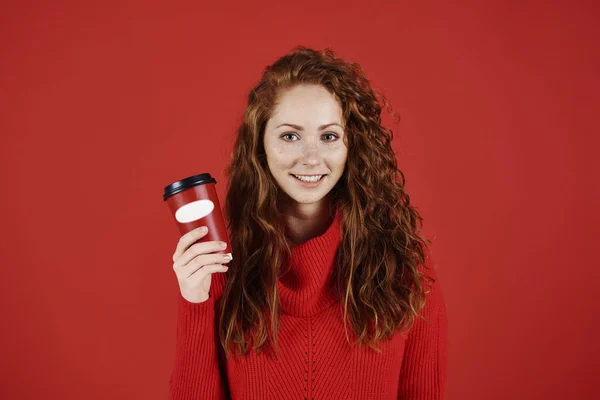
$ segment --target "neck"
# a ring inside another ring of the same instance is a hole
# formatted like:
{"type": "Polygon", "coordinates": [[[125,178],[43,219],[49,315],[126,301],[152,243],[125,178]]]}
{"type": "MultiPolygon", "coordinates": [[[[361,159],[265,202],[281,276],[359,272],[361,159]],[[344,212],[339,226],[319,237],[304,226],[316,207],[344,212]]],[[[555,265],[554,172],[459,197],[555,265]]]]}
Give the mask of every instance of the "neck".
{"type": "Polygon", "coordinates": [[[282,218],[286,226],[286,235],[293,245],[299,245],[310,239],[325,233],[333,221],[335,216],[335,208],[326,197],[318,204],[301,204],[297,203],[293,206],[289,206],[282,211],[282,218]]]}
{"type": "Polygon", "coordinates": [[[332,274],[341,237],[340,222],[341,216],[339,208],[335,212],[333,221],[323,234],[312,238],[292,248],[290,268],[282,271],[281,276],[278,280],[278,288],[283,311],[288,314],[301,317],[315,315],[334,303],[340,297],[336,292],[330,279],[332,274]]]}

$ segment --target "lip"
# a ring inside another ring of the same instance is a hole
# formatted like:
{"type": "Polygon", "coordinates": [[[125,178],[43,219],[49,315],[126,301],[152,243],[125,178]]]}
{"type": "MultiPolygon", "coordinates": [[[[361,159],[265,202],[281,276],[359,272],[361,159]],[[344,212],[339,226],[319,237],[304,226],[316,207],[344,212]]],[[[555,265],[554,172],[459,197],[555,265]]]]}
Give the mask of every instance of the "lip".
{"type": "Polygon", "coordinates": [[[322,177],[319,181],[315,182],[304,182],[300,180],[293,176],[293,175],[304,176],[312,176],[317,175],[319,174],[307,175],[290,174],[290,178],[304,187],[311,188],[313,188],[319,186],[324,180],[327,175],[328,174],[322,174],[323,176],[322,177]]]}

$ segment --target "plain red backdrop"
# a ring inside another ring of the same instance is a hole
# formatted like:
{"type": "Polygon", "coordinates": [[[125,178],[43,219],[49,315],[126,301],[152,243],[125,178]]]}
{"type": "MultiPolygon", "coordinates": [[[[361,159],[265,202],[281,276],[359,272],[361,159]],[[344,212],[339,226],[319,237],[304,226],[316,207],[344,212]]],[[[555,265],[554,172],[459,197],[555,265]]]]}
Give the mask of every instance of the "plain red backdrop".
{"type": "Polygon", "coordinates": [[[179,237],[173,219],[161,197],[164,186],[179,178],[206,171],[216,176],[219,195],[224,205],[225,171],[248,91],[268,65],[295,46],[331,47],[339,56],[360,63],[377,89],[385,93],[401,120],[397,127],[386,113],[384,123],[395,131],[394,147],[412,199],[425,219],[424,234],[429,237],[448,308],[449,328],[447,399],[598,399],[594,379],[599,370],[598,315],[599,264],[594,255],[599,234],[597,157],[599,93],[598,8],[594,2],[359,2],[245,3],[155,2],[14,2],[4,4],[1,18],[0,119],[2,165],[1,288],[0,399],[165,399],[175,350],[177,284],[170,260],[179,237]]]}

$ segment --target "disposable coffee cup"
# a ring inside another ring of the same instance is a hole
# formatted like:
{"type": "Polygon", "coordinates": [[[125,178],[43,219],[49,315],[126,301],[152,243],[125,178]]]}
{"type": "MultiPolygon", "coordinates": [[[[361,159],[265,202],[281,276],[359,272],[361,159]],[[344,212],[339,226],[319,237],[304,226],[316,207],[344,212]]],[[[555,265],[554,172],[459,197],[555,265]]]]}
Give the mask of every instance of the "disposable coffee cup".
{"type": "Polygon", "coordinates": [[[215,253],[229,254],[232,258],[232,251],[224,218],[216,191],[216,180],[208,173],[203,173],[185,178],[172,183],[164,188],[163,200],[167,202],[181,235],[202,226],[208,226],[208,233],[194,243],[213,241],[222,241],[228,244],[226,248],[215,253]]]}

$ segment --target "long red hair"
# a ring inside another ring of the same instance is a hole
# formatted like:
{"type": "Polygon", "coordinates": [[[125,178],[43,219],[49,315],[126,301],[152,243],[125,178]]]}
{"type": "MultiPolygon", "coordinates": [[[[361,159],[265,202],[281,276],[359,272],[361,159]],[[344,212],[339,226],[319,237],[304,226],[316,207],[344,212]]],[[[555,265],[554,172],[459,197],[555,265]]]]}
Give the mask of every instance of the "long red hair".
{"type": "Polygon", "coordinates": [[[227,221],[234,258],[231,262],[220,303],[219,338],[224,349],[233,349],[243,356],[252,348],[259,351],[270,342],[277,348],[280,309],[277,278],[290,261],[290,245],[285,235],[286,228],[279,217],[279,189],[267,166],[263,140],[264,130],[282,91],[303,84],[318,84],[326,88],[340,103],[346,128],[344,139],[348,148],[348,155],[344,173],[330,193],[331,202],[342,210],[341,228],[343,233],[333,272],[335,287],[343,301],[345,326],[350,324],[357,344],[366,344],[377,350],[376,343],[391,336],[397,330],[410,328],[425,302],[425,281],[434,282],[418,268],[426,265],[427,244],[432,242],[418,235],[423,221],[411,202],[405,187],[404,174],[399,170],[391,144],[393,132],[381,125],[382,104],[388,106],[386,98],[374,90],[359,65],[339,58],[329,49],[318,51],[304,47],[297,47],[266,68],[259,82],[250,90],[243,120],[238,129],[231,161],[227,169],[228,181],[224,213],[227,221]]]}

